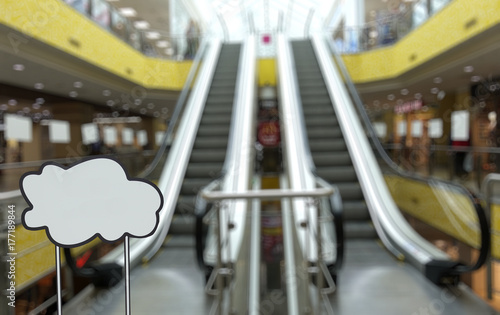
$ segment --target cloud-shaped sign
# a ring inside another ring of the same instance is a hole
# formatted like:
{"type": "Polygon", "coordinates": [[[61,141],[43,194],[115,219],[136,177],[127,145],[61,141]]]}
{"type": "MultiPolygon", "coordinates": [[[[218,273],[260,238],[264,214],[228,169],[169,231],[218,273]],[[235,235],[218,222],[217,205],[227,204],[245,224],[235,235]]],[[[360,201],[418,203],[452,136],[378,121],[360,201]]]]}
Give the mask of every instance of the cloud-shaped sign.
{"type": "Polygon", "coordinates": [[[81,245],[90,241],[97,236],[106,241],[115,241],[127,235],[134,237],[146,237],[153,234],[159,224],[159,212],[163,205],[163,198],[159,190],[154,184],[142,179],[130,179],[121,165],[113,159],[103,158],[96,158],[77,163],[67,168],[53,163],[47,163],[42,166],[39,172],[30,172],[23,175],[20,181],[21,192],[30,206],[22,213],[22,223],[28,230],[36,230],[45,229],[48,236],[54,244],[63,247],[73,247],[81,245]]]}

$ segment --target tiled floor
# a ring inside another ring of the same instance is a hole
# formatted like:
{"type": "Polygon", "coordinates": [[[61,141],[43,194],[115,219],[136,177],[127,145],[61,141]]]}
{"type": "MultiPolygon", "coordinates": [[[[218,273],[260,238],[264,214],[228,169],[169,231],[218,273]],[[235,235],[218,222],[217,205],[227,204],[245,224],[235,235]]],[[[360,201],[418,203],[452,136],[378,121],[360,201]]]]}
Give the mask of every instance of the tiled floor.
{"type": "MultiPolygon", "coordinates": [[[[374,240],[353,240],[347,242],[345,263],[339,275],[337,292],[330,296],[330,303],[335,315],[371,315],[375,314],[392,315],[470,315],[498,314],[463,286],[450,290],[435,286],[427,280],[413,267],[397,261],[374,240]]],[[[203,276],[196,264],[191,237],[176,237],[170,241],[160,254],[147,266],[134,269],[131,274],[132,306],[132,314],[145,315],[210,314],[212,301],[203,291],[203,276]]],[[[99,293],[93,300],[82,304],[70,314],[125,315],[123,286],[110,291],[99,293]]]]}

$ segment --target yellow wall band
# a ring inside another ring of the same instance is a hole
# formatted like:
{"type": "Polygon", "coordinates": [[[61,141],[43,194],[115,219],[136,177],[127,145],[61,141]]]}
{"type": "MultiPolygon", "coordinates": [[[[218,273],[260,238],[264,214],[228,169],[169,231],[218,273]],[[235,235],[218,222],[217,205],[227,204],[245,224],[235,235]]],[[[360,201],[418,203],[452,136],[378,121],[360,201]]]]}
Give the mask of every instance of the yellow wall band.
{"type": "Polygon", "coordinates": [[[351,77],[352,81],[356,83],[363,83],[382,80],[396,77],[416,67],[490,28],[500,23],[500,0],[483,1],[455,0],[408,35],[392,46],[362,53],[342,56],[351,77]],[[466,28],[466,24],[471,26],[466,28]]]}
{"type": "MultiPolygon", "coordinates": [[[[147,57],[99,26],[60,0],[1,0],[0,5],[0,23],[21,32],[29,37],[24,38],[28,45],[31,37],[79,58],[100,68],[147,88],[171,90],[178,90],[182,89],[192,63],[191,61],[184,61],[180,62],[147,57]]],[[[23,43],[21,39],[16,39],[23,43]]]]}

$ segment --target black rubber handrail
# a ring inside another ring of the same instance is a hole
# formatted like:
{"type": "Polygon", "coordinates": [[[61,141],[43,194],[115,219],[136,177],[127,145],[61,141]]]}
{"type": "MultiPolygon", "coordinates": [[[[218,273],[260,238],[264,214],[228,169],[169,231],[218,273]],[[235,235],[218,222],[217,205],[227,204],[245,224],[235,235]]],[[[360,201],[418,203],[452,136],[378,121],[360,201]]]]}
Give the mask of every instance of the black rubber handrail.
{"type": "Polygon", "coordinates": [[[361,99],[340,56],[337,52],[334,46],[330,42],[330,48],[333,53],[334,60],[343,77],[358,113],[371,141],[379,155],[395,175],[405,178],[421,182],[430,185],[430,180],[439,182],[468,197],[471,202],[474,206],[478,219],[481,232],[481,241],[480,252],[477,261],[473,264],[467,266],[459,264],[455,266],[450,270],[450,274],[457,274],[475,271],[482,267],[486,261],[490,251],[490,242],[491,244],[489,223],[483,207],[481,203],[472,192],[462,186],[452,182],[440,179],[430,179],[414,174],[409,173],[400,168],[389,156],[382,146],[369,117],[365,110],[361,99]]]}

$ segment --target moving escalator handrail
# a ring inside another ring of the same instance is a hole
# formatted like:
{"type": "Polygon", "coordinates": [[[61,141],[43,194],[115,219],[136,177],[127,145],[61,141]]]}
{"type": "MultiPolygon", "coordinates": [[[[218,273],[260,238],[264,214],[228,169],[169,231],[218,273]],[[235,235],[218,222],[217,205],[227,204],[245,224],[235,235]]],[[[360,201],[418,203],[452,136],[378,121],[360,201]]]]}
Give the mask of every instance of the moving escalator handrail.
{"type": "MultiPolygon", "coordinates": [[[[301,140],[297,148],[299,151],[299,161],[303,161],[305,170],[313,179],[316,185],[333,189],[336,193],[329,197],[330,212],[333,217],[333,221],[336,237],[336,260],[333,266],[329,266],[330,269],[334,268],[333,272],[337,272],[340,268],[343,262],[344,256],[344,247],[343,210],[341,196],[338,187],[329,183],[323,179],[317,174],[316,169],[311,152],[308,139],[306,132],[306,125],[302,106],[298,90],[297,76],[290,63],[294,58],[292,50],[288,41],[284,44],[284,35],[280,34],[278,41],[279,44],[277,49],[278,55],[277,71],[283,78],[280,83],[280,89],[282,85],[287,85],[281,93],[287,97],[286,101],[295,106],[291,109],[296,112],[296,115],[291,114],[289,117],[297,122],[293,125],[300,127],[290,129],[287,133],[297,133],[294,135],[290,134],[291,138],[295,140],[299,139],[301,140]]],[[[301,177],[307,177],[306,175],[301,177]]]]}
{"type": "Polygon", "coordinates": [[[480,201],[471,191],[462,186],[452,182],[440,179],[431,179],[420,176],[416,174],[406,172],[402,169],[392,160],[384,149],[378,137],[369,117],[364,109],[362,100],[356,89],[344,64],[333,43],[327,40],[331,51],[333,55],[335,64],[340,70],[359,116],[377,152],[383,160],[390,168],[392,172],[401,177],[424,183],[430,186],[432,181],[437,182],[453,189],[468,197],[477,215],[480,229],[481,241],[480,252],[475,263],[468,266],[465,266],[460,264],[455,267],[455,272],[460,273],[470,272],[478,269],[486,262],[490,249],[490,232],[488,219],[480,201]]]}

